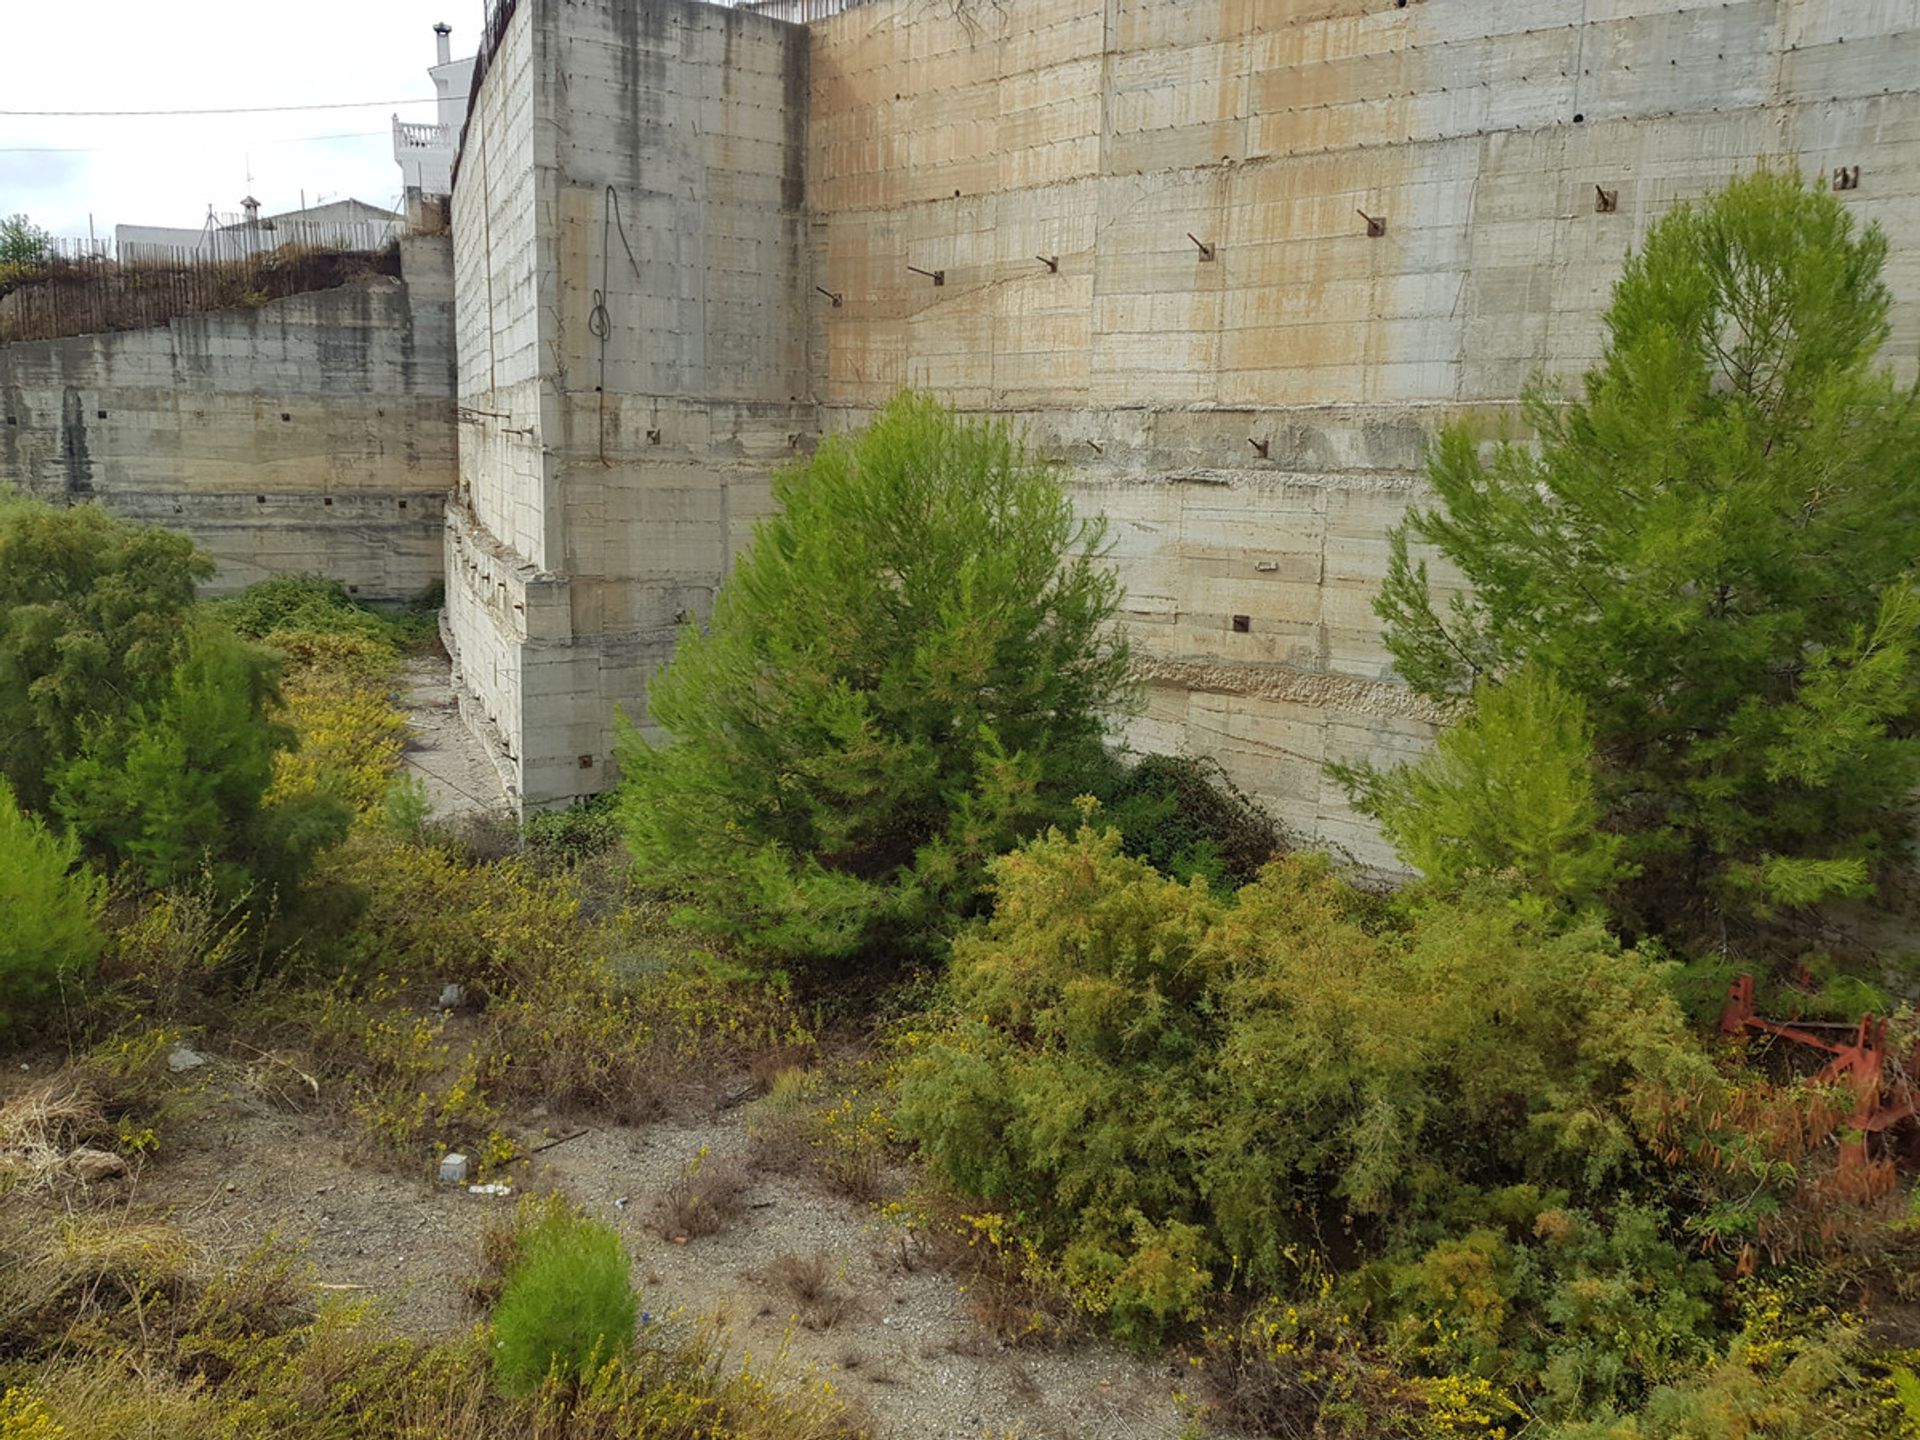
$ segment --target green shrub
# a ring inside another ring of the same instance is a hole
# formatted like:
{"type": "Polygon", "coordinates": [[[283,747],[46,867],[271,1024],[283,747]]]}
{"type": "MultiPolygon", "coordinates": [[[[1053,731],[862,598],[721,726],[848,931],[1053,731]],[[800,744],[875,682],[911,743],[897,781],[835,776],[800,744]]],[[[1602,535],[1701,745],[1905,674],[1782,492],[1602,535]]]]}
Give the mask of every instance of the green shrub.
{"type": "Polygon", "coordinates": [[[350,599],[343,583],[317,575],[290,575],[271,578],[249,586],[238,595],[215,602],[214,611],[239,634],[261,640],[279,630],[382,638],[385,632],[379,618],[350,599]]]}
{"type": "Polygon", "coordinates": [[[33,223],[25,213],[15,213],[0,221],[0,265],[13,266],[29,269],[45,265],[53,257],[52,238],[49,232],[33,223]]]}
{"type": "Polygon", "coordinates": [[[513,1395],[533,1392],[552,1373],[564,1381],[585,1382],[602,1366],[623,1359],[632,1346],[638,1306],[629,1275],[629,1260],[615,1230],[578,1216],[556,1215],[543,1220],[521,1238],[519,1254],[507,1276],[494,1314],[495,1372],[502,1389],[513,1395]]]}
{"type": "Polygon", "coordinates": [[[1505,440],[1488,450],[1464,421],[1441,435],[1426,466],[1439,503],[1415,510],[1392,534],[1388,575],[1376,605],[1399,672],[1421,693],[1450,697],[1532,662],[1583,702],[1595,736],[1603,828],[1626,837],[1618,901],[1634,924],[1720,937],[1719,920],[1750,920],[1871,889],[1875,872],[1898,856],[1920,767],[1911,735],[1920,710],[1914,643],[1920,495],[1920,393],[1876,360],[1890,332],[1885,234],[1797,176],[1761,172],[1665,214],[1626,265],[1605,317],[1605,352],[1573,402],[1544,380],[1528,390],[1525,413],[1538,445],[1505,440]],[[1414,544],[1437,551],[1464,579],[1465,593],[1438,600],[1414,544]]]}
{"type": "Polygon", "coordinates": [[[1641,1404],[1585,1422],[1572,1420],[1545,1426],[1543,1440],[1901,1440],[1920,1432],[1920,1406],[1903,1399],[1902,1370],[1889,1356],[1876,1356],[1858,1319],[1769,1286],[1748,1285],[1739,1292],[1740,1325],[1729,1344],[1654,1388],[1641,1404]]]}
{"type": "Polygon", "coordinates": [[[1633,871],[1619,859],[1622,837],[1600,834],[1590,733],[1583,703],[1540,668],[1526,665],[1504,682],[1480,681],[1467,714],[1440,736],[1434,750],[1420,761],[1381,773],[1370,766],[1332,767],[1362,811],[1376,818],[1402,860],[1444,889],[1457,889],[1473,876],[1505,876],[1532,893],[1578,906],[1595,904],[1633,871]]]}
{"type": "Polygon", "coordinates": [[[1490,1198],[1481,1222],[1443,1239],[1368,1267],[1355,1287],[1381,1322],[1389,1349],[1408,1367],[1476,1374],[1517,1390],[1534,1390],[1533,1409],[1545,1419],[1568,1419],[1634,1407],[1655,1386],[1690,1374],[1711,1358],[1717,1342],[1721,1278],[1656,1208],[1631,1202],[1615,1203],[1606,1214],[1562,1206],[1533,1187],[1519,1187],[1490,1198]]]}
{"type": "Polygon", "coordinates": [[[953,918],[978,911],[985,863],[1064,808],[1096,760],[1108,716],[1131,695],[1125,642],[1112,623],[1120,591],[1102,556],[1104,525],[1077,519],[1058,479],[1001,424],[965,422],[924,396],[901,395],[865,431],[829,439],[810,460],[775,477],[773,513],[722,587],[710,627],[685,629],[672,662],[653,679],[648,701],[662,744],[629,733],[622,743],[622,824],[642,881],[686,897],[686,920],[776,961],[908,959],[938,947],[953,918]]]}
{"type": "Polygon", "coordinates": [[[89,728],[77,756],[57,770],[53,806],[90,847],[159,888],[187,882],[210,869],[224,892],[236,895],[256,876],[275,882],[295,881],[316,851],[343,838],[352,812],[346,803],[318,791],[272,811],[262,807],[278,754],[292,743],[292,732],[269,717],[279,704],[277,657],[215,626],[196,626],[166,688],[150,701],[89,728]]]}
{"type": "Polygon", "coordinates": [[[308,793],[273,806],[263,805],[276,757],[292,745],[292,732],[277,721],[279,657],[208,621],[194,604],[194,585],[212,575],[212,562],[181,535],[119,519],[90,504],[61,509],[25,499],[0,498],[0,771],[25,809],[58,813],[90,852],[159,886],[192,880],[207,870],[231,896],[259,879],[278,885],[294,881],[314,853],[343,834],[349,810],[329,795],[308,793]]]}
{"type": "Polygon", "coordinates": [[[612,797],[603,795],[581,804],[557,811],[538,813],[527,818],[523,832],[527,851],[537,862],[549,866],[573,866],[598,856],[619,843],[620,829],[612,797]]]}
{"type": "Polygon", "coordinates": [[[0,495],[0,777],[7,780],[20,804],[33,811],[46,810],[57,770],[80,752],[87,737],[139,707],[157,705],[172,688],[174,668],[187,649],[196,583],[213,575],[213,564],[186,536],[120,519],[93,504],[57,508],[38,501],[0,495]]]}
{"type": "Polygon", "coordinates": [[[1,1036],[33,1018],[65,978],[82,976],[92,966],[104,942],[98,923],[105,898],[102,883],[78,863],[78,846],[73,840],[52,834],[41,821],[19,809],[5,780],[0,778],[0,1029],[1,1036]]]}
{"type": "Polygon", "coordinates": [[[1285,833],[1269,813],[1235,785],[1215,758],[1148,754],[1130,764],[1118,759],[1113,774],[1091,788],[1102,801],[1104,820],[1122,833],[1124,853],[1147,861],[1163,873],[1184,880],[1198,874],[1218,888],[1249,884],[1264,865],[1288,848],[1285,833]]]}
{"type": "Polygon", "coordinates": [[[1231,898],[1170,880],[1120,852],[1119,836],[1087,827],[1072,840],[1053,832],[995,864],[996,911],[984,928],[955,942],[941,1023],[905,1063],[898,1122],[960,1189],[1025,1217],[1111,1311],[1114,1286],[1127,1287],[1125,1327],[1138,1336],[1191,1312],[1194,1270],[1262,1288],[1287,1283],[1297,1257],[1344,1231],[1344,1245],[1380,1256],[1428,1238],[1478,1186],[1522,1182],[1599,1203],[1657,1166],[1639,1126],[1643,1097],[1712,1077],[1654,966],[1611,941],[1595,922],[1553,923],[1544,910],[1469,895],[1455,903],[1430,902],[1381,924],[1377,904],[1334,879],[1322,857],[1287,857],[1231,898]]]}
{"type": "Polygon", "coordinates": [[[22,212],[0,219],[0,284],[33,276],[43,270],[53,258],[52,236],[47,231],[36,225],[22,212]]]}

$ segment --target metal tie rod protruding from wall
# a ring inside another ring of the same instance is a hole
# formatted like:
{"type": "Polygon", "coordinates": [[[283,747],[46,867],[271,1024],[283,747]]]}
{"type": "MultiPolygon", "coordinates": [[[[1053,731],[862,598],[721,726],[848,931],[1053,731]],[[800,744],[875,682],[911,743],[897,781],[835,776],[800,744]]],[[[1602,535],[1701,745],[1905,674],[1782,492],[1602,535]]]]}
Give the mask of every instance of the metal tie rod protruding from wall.
{"type": "Polygon", "coordinates": [[[1385,216],[1377,217],[1368,214],[1363,210],[1355,210],[1365,222],[1367,236],[1374,238],[1380,238],[1386,234],[1387,222],[1385,216]]]}
{"type": "Polygon", "coordinates": [[[911,272],[929,278],[936,287],[945,286],[946,270],[926,270],[908,263],[906,269],[911,272]]]}
{"type": "Polygon", "coordinates": [[[1264,439],[1258,439],[1249,437],[1248,443],[1257,453],[1260,458],[1265,459],[1269,458],[1270,442],[1264,439]]]}
{"type": "Polygon", "coordinates": [[[1050,273],[1057,273],[1059,268],[1059,260],[1057,256],[1050,257],[1042,255],[1035,257],[1039,262],[1047,267],[1050,273]]]}
{"type": "Polygon", "coordinates": [[[833,308],[841,308],[843,303],[843,294],[829,291],[824,287],[816,285],[816,291],[830,300],[833,308]]]}
{"type": "Polygon", "coordinates": [[[1596,183],[1595,188],[1596,194],[1595,213],[1616,213],[1618,206],[1618,191],[1604,189],[1596,183]]]}
{"type": "Polygon", "coordinates": [[[1216,253],[1213,245],[1201,240],[1191,232],[1187,232],[1187,238],[1198,248],[1200,261],[1204,262],[1213,261],[1216,253]]]}

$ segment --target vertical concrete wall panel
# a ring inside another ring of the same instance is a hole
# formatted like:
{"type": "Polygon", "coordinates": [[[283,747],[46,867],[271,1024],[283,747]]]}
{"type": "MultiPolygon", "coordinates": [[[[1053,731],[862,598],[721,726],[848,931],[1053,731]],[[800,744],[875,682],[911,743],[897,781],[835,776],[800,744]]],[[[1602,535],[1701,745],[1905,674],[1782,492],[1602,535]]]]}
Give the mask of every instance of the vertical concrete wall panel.
{"type": "Polygon", "coordinates": [[[806,293],[812,270],[804,219],[805,33],[793,26],[688,0],[524,0],[481,89],[475,117],[506,137],[514,175],[467,169],[478,153],[471,125],[455,194],[456,228],[479,229],[507,203],[512,265],[504,276],[475,259],[460,274],[473,351],[510,343],[526,365],[473,402],[509,417],[523,448],[472,424],[463,435],[469,507],[448,535],[449,552],[494,553],[498,563],[462,566],[449,629],[472,714],[487,717],[512,794],[531,808],[601,791],[611,780],[615,707],[645,723],[647,682],[687,620],[706,614],[733,552],[768,505],[768,474],[812,436],[806,293]]]}
{"type": "Polygon", "coordinates": [[[0,346],[0,481],[49,499],[98,501],[136,519],[184,530],[212,555],[218,567],[210,593],[225,593],[275,574],[318,572],[337,578],[365,600],[412,598],[441,578],[441,512],[455,473],[453,315],[450,257],[444,240],[412,236],[403,243],[402,279],[380,278],[272,301],[257,308],[182,316],[161,327],[0,346]]]}
{"type": "MultiPolygon", "coordinates": [[[[817,283],[843,300],[814,310],[815,388],[830,425],[855,424],[901,384],[924,384],[963,407],[1022,416],[1036,444],[1067,464],[1081,505],[1110,516],[1133,628],[1154,691],[1134,738],[1161,748],[1208,750],[1294,824],[1381,860],[1377,841],[1318,776],[1326,758],[1411,754],[1440,716],[1396,686],[1370,605],[1385,563],[1385,535],[1418,490],[1423,437],[1455,414],[1506,411],[1535,372],[1576,378],[1599,354],[1599,313],[1629,248],[1664,211],[1762,163],[1863,167],[1848,203],[1898,236],[1914,230],[1917,8],[1908,0],[1588,0],[1509,0],[1483,5],[1256,0],[1056,0],[1021,7],[924,7],[896,0],[859,8],[812,27],[808,185],[817,283]],[[905,267],[947,270],[937,288],[905,267]]],[[[1920,263],[1898,248],[1888,273],[1897,297],[1893,354],[1911,356],[1920,336],[1920,263]]]]}

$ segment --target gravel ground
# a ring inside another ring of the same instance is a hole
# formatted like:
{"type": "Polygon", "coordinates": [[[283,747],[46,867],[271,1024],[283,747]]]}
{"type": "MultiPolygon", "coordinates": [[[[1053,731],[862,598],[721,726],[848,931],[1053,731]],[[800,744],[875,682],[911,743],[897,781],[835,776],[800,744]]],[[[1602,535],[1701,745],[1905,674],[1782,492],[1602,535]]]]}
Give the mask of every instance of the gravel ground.
{"type": "Polygon", "coordinates": [[[431,819],[444,820],[475,812],[505,809],[507,802],[498,771],[479,740],[462,723],[452,689],[449,660],[438,652],[406,659],[400,699],[413,733],[402,759],[408,772],[426,782],[431,819]]]}
{"type": "Polygon", "coordinates": [[[808,1181],[751,1170],[752,1151],[737,1110],[712,1119],[664,1121],[642,1129],[596,1130],[543,1155],[553,1182],[580,1204],[621,1231],[635,1259],[635,1281],[649,1312],[674,1324],[717,1312],[732,1320],[738,1343],[758,1355],[775,1353],[785,1337],[792,1362],[832,1378],[839,1392],[866,1406],[887,1440],[976,1440],[983,1435],[1082,1440],[1173,1440],[1187,1417],[1173,1396],[1180,1379],[1173,1363],[1136,1361],[1103,1344],[1083,1342],[1055,1349],[1004,1348],[975,1325],[955,1278],[935,1270],[904,1268],[891,1225],[866,1206],[820,1191],[808,1181]],[[741,1217],[722,1232],[676,1244],[656,1229],[655,1202],[705,1146],[709,1164],[732,1158],[748,1168],[750,1180],[741,1217]],[[827,1330],[809,1329],[767,1271],[781,1256],[828,1259],[837,1289],[851,1297],[850,1313],[827,1330]]]}
{"type": "MultiPolygon", "coordinates": [[[[877,1440],[1170,1440],[1183,1433],[1188,1411],[1174,1396],[1182,1377],[1174,1361],[1140,1361],[1087,1340],[1049,1348],[1005,1348],[971,1319],[959,1280],[937,1269],[907,1267],[893,1227],[869,1207],[823,1191],[813,1180],[755,1170],[740,1110],[718,1109],[634,1127],[597,1126],[522,1163],[511,1178],[516,1190],[553,1187],[621,1232],[629,1247],[642,1306],[670,1335],[717,1316],[736,1355],[751,1353],[754,1368],[832,1380],[839,1393],[872,1417],[877,1440]],[[740,1216],[722,1231],[676,1243],[660,1233],[657,1203],[704,1146],[708,1165],[734,1158],[749,1170],[740,1216]],[[829,1328],[813,1329],[769,1269],[788,1256],[823,1258],[844,1311],[829,1328]]],[[[193,1240],[227,1253],[243,1253],[271,1233],[305,1243],[318,1284],[386,1304],[400,1327],[425,1337],[456,1334],[479,1319],[462,1294],[485,1222],[516,1199],[484,1196],[372,1167],[353,1152],[350,1134],[318,1114],[291,1114],[260,1100],[257,1069],[239,1055],[214,1058],[200,1104],[172,1130],[170,1144],[116,1199],[131,1210],[168,1214],[193,1240]]],[[[543,1122],[537,1115],[520,1133],[537,1134],[543,1122]]],[[[553,1135],[577,1128],[553,1122],[553,1135]]]]}

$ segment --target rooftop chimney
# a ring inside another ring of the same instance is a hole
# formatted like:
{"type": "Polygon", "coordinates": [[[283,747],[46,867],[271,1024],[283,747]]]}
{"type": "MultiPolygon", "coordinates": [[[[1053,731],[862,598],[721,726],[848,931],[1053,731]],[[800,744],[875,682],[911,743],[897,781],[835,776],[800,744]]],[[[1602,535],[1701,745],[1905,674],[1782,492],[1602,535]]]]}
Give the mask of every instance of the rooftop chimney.
{"type": "Polygon", "coordinates": [[[450,41],[451,27],[444,22],[438,22],[433,28],[436,36],[437,56],[437,64],[443,66],[449,64],[451,60],[450,41]]]}

